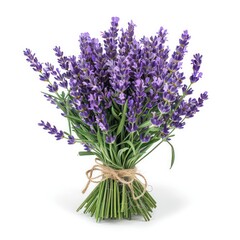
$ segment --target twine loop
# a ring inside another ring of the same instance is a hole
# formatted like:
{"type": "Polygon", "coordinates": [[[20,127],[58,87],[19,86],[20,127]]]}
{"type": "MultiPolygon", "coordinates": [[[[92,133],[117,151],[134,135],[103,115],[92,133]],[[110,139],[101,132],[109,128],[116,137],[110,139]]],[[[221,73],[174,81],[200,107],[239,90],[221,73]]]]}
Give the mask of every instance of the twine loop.
{"type": "Polygon", "coordinates": [[[122,169],[118,170],[104,165],[103,164],[100,160],[100,159],[96,158],[95,160],[96,164],[90,169],[86,171],[86,175],[88,179],[88,181],[85,187],[82,191],[82,193],[85,193],[89,186],[91,182],[94,183],[99,183],[107,179],[111,179],[116,180],[119,182],[128,186],[131,192],[133,199],[136,200],[140,198],[145,194],[147,187],[147,181],[146,179],[141,173],[137,172],[137,168],[129,169],[122,169]],[[143,190],[141,194],[137,196],[136,197],[134,192],[133,185],[133,181],[135,180],[139,182],[143,185],[143,190]],[[100,172],[97,176],[93,176],[93,173],[98,171],[99,172],[100,172]],[[143,179],[144,183],[142,183],[139,179],[139,177],[143,179]]]}

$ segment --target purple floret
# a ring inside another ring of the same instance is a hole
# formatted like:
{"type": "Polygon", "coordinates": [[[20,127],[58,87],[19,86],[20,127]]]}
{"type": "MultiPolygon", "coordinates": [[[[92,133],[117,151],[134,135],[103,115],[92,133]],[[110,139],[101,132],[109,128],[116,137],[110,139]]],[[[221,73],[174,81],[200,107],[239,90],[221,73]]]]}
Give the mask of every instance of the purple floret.
{"type": "Polygon", "coordinates": [[[76,142],[74,136],[70,135],[68,137],[68,144],[74,144],[76,142]]]}

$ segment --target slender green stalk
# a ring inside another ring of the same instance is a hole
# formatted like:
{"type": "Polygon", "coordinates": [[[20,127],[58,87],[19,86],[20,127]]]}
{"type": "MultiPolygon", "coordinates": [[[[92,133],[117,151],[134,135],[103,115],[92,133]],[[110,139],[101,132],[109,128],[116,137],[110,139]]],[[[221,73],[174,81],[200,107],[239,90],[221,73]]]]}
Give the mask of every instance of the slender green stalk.
{"type": "Polygon", "coordinates": [[[118,205],[117,200],[117,184],[116,180],[113,180],[114,187],[114,191],[113,195],[114,193],[113,200],[114,204],[113,202],[114,208],[114,217],[116,220],[117,216],[117,203],[118,205]]]}
{"type": "MultiPolygon", "coordinates": [[[[68,119],[68,124],[69,130],[69,134],[72,135],[72,133],[71,122],[69,118],[68,119]]],[[[67,114],[68,116],[70,111],[69,107],[69,103],[68,100],[66,105],[67,107],[67,114]]]]}

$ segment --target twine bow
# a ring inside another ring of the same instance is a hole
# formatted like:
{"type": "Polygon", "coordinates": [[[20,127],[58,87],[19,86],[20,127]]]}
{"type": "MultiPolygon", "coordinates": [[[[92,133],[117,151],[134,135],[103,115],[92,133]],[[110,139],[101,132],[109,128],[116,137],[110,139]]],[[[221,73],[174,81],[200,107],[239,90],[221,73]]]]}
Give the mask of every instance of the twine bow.
{"type": "Polygon", "coordinates": [[[107,179],[113,179],[118,181],[119,182],[128,186],[131,192],[133,199],[136,200],[140,198],[145,194],[147,186],[147,181],[145,177],[142,174],[138,173],[136,168],[130,169],[125,169],[117,170],[107,166],[103,165],[100,159],[96,158],[95,160],[96,164],[90,169],[86,171],[86,175],[88,179],[88,181],[85,187],[82,191],[82,193],[85,193],[89,186],[91,182],[94,183],[99,183],[107,179]],[[136,196],[135,195],[133,187],[133,181],[135,180],[143,184],[143,190],[140,195],[136,196]],[[96,176],[93,176],[93,173],[97,171],[101,172],[100,173],[100,174],[96,176]],[[140,181],[138,177],[140,177],[144,180],[144,184],[140,181]]]}

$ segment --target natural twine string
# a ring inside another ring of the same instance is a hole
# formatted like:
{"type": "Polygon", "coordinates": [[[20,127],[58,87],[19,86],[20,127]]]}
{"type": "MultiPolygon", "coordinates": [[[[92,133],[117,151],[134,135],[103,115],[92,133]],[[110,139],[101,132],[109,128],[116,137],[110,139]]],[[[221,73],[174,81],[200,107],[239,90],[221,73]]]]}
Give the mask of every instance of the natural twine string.
{"type": "Polygon", "coordinates": [[[117,170],[104,165],[102,163],[97,157],[95,160],[96,164],[92,168],[85,172],[88,179],[88,181],[85,187],[81,193],[85,193],[89,186],[91,182],[94,183],[99,183],[107,179],[113,179],[118,181],[119,182],[128,186],[131,192],[133,199],[136,200],[140,198],[145,194],[147,186],[147,181],[145,177],[142,174],[138,173],[136,168],[131,169],[127,169],[117,170]],[[136,196],[135,195],[133,187],[133,181],[135,180],[143,184],[143,190],[140,195],[136,196]],[[101,172],[100,173],[100,174],[96,176],[93,176],[93,173],[97,171],[101,172]],[[144,180],[144,184],[140,181],[138,177],[140,177],[144,180]]]}

